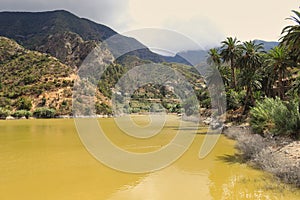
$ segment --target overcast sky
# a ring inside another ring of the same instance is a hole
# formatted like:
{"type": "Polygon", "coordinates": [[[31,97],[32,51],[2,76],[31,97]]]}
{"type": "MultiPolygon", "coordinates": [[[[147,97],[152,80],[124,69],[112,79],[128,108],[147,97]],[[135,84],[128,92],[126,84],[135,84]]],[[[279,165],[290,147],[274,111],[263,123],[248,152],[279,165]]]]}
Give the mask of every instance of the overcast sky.
{"type": "MultiPolygon", "coordinates": [[[[171,0],[0,0],[1,10],[18,11],[40,11],[60,9],[65,9],[79,16],[91,19],[99,23],[105,24],[120,33],[142,28],[163,28],[176,31],[190,38],[198,43],[201,47],[210,47],[216,45],[227,36],[235,36],[240,40],[261,39],[271,41],[277,41],[284,26],[291,23],[284,19],[292,15],[291,10],[298,10],[299,4],[296,0],[202,0],[185,0],[181,1],[171,0]]],[[[133,35],[148,45],[150,44],[140,36],[133,35]]],[[[194,47],[185,47],[189,49],[194,47]]],[[[177,51],[177,49],[172,50],[177,51]]]]}

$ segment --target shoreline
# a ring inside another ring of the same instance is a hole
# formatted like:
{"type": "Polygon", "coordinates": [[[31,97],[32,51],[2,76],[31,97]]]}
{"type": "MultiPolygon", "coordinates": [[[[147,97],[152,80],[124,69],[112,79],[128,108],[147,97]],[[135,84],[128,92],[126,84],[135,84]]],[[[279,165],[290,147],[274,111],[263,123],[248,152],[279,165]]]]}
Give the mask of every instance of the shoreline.
{"type": "MultiPolygon", "coordinates": [[[[18,117],[9,116],[5,118],[0,118],[0,120],[6,121],[7,120],[27,120],[44,119],[67,119],[84,118],[109,118],[120,117],[120,115],[106,115],[102,114],[104,115],[85,116],[81,116],[65,115],[61,115],[49,118],[45,118],[29,117],[28,118],[24,117],[16,118],[18,117]]],[[[143,116],[148,114],[146,113],[132,113],[128,115],[135,116],[143,116]]],[[[175,113],[166,113],[166,115],[177,116],[182,116],[182,115],[175,113]]],[[[158,115],[160,115],[160,113],[155,113],[158,115]]]]}
{"type": "Polygon", "coordinates": [[[223,133],[227,138],[232,139],[236,141],[236,147],[239,152],[236,156],[241,157],[241,159],[249,165],[272,174],[280,180],[285,183],[293,185],[300,189],[300,141],[289,139],[291,138],[277,137],[263,137],[257,134],[254,134],[249,126],[231,126],[223,129],[223,133]]]}

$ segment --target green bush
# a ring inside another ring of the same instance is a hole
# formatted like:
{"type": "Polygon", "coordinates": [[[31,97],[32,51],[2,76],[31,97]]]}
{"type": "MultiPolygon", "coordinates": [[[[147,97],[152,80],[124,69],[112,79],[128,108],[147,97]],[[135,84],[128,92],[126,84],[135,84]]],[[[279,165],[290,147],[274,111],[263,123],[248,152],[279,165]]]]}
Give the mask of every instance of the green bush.
{"type": "Polygon", "coordinates": [[[100,102],[96,103],[95,107],[96,109],[96,114],[105,114],[109,115],[112,114],[112,108],[106,104],[102,103],[98,103],[100,102]]]}
{"type": "Polygon", "coordinates": [[[21,97],[17,99],[16,102],[16,106],[18,110],[30,110],[32,107],[31,99],[27,97],[21,97]]]}
{"type": "Polygon", "coordinates": [[[240,92],[236,92],[235,90],[231,89],[229,89],[226,93],[227,105],[227,109],[237,109],[242,106],[243,100],[246,95],[244,90],[240,92]]]}
{"type": "Polygon", "coordinates": [[[32,116],[32,113],[30,111],[26,110],[19,110],[15,111],[12,115],[13,117],[18,118],[26,117],[27,119],[32,116]]]}
{"type": "Polygon", "coordinates": [[[199,103],[198,99],[197,99],[192,96],[190,97],[188,97],[182,104],[182,108],[184,109],[184,113],[188,116],[190,116],[194,114],[197,114],[199,111],[199,103]]]}
{"type": "Polygon", "coordinates": [[[33,116],[37,118],[54,118],[56,114],[56,111],[54,109],[50,109],[45,107],[41,107],[43,108],[38,108],[33,112],[33,116]]]}
{"type": "Polygon", "coordinates": [[[11,100],[8,98],[4,97],[0,97],[0,107],[10,106],[11,104],[11,100]]]}
{"type": "Polygon", "coordinates": [[[0,106],[0,117],[1,119],[5,119],[6,117],[10,115],[10,111],[4,108],[1,108],[0,106]]]}
{"type": "Polygon", "coordinates": [[[251,120],[251,125],[254,131],[260,134],[267,133],[271,133],[275,135],[287,135],[299,137],[300,133],[299,134],[300,126],[300,120],[299,105],[297,101],[285,102],[278,98],[274,99],[270,98],[266,98],[263,100],[257,102],[256,106],[252,108],[250,112],[251,120]]]}

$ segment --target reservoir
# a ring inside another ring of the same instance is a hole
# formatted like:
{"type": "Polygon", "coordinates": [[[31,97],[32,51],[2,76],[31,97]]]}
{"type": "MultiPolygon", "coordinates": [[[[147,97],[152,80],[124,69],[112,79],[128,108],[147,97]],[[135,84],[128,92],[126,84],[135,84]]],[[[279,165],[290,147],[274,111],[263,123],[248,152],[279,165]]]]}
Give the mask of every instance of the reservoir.
{"type": "MultiPolygon", "coordinates": [[[[235,155],[237,151],[234,147],[235,141],[227,139],[225,136],[221,135],[216,145],[207,157],[202,159],[198,157],[200,148],[206,135],[206,127],[199,127],[193,142],[186,152],[176,161],[167,167],[150,173],[141,173],[135,174],[121,172],[110,168],[101,163],[90,154],[82,143],[76,130],[74,119],[43,119],[39,120],[22,120],[0,121],[0,200],[7,200],[106,200],[184,200],[223,200],[227,199],[268,200],[300,200],[300,190],[288,185],[278,182],[267,173],[250,167],[239,160],[235,155]]],[[[170,142],[177,132],[177,128],[180,118],[176,116],[169,116],[161,133],[147,139],[133,138],[123,133],[116,124],[113,118],[107,118],[99,119],[99,123],[109,139],[117,146],[129,152],[142,153],[158,150],[170,142]]],[[[142,116],[134,116],[133,120],[142,126],[147,125],[149,118],[142,116]]]]}

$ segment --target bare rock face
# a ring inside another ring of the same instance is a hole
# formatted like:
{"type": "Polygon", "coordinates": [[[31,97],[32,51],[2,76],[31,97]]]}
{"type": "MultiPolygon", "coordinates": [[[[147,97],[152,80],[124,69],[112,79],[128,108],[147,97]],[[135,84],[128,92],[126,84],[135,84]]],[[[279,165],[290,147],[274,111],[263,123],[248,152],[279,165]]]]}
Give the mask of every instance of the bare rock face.
{"type": "Polygon", "coordinates": [[[47,53],[57,58],[62,62],[67,65],[74,67],[79,67],[88,54],[96,47],[97,43],[96,41],[84,41],[78,34],[70,32],[67,32],[63,33],[59,33],[52,35],[49,36],[45,41],[42,46],[37,47],[36,50],[42,52],[47,53]]]}

